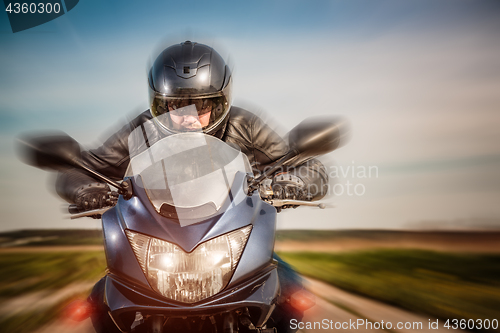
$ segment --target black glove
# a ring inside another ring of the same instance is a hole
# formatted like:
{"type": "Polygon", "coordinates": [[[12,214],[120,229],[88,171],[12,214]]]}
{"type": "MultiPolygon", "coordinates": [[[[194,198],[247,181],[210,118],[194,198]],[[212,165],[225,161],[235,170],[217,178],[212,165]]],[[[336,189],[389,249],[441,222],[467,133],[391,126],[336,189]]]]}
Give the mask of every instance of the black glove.
{"type": "Polygon", "coordinates": [[[280,186],[273,187],[273,198],[278,199],[304,200],[307,200],[307,197],[304,191],[300,188],[296,186],[290,185],[278,185],[280,186]]]}
{"type": "Polygon", "coordinates": [[[304,183],[301,178],[289,172],[284,172],[278,174],[274,177],[271,185],[273,192],[273,198],[278,199],[306,200],[309,200],[307,194],[306,188],[304,183]]]}
{"type": "Polygon", "coordinates": [[[79,211],[85,211],[99,209],[104,207],[111,206],[115,205],[118,197],[118,193],[112,192],[107,184],[99,183],[92,183],[87,185],[82,186],[77,190],[75,203],[79,211]]]}
{"type": "MultiPolygon", "coordinates": [[[[273,198],[275,199],[306,200],[310,200],[307,193],[304,183],[301,178],[292,173],[288,172],[284,172],[278,174],[274,177],[271,185],[273,192],[273,198]]],[[[289,208],[297,208],[297,205],[287,205],[280,207],[275,207],[279,213],[282,209],[289,208]]]]}

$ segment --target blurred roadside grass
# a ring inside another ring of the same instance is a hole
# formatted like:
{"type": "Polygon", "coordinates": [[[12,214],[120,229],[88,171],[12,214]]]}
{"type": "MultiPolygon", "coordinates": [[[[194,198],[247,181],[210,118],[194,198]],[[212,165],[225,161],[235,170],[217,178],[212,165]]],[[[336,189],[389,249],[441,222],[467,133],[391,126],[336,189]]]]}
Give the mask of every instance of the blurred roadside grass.
{"type": "Polygon", "coordinates": [[[332,284],[345,290],[386,302],[418,313],[430,315],[442,319],[498,319],[498,311],[500,307],[500,255],[459,254],[419,250],[384,249],[378,250],[337,253],[293,252],[279,252],[280,256],[302,274],[332,284]]]}
{"type": "MultiPolygon", "coordinates": [[[[8,317],[0,318],[0,327],[2,327],[2,331],[6,332],[27,333],[34,332],[38,329],[51,322],[61,318],[67,305],[77,299],[85,299],[91,291],[89,290],[84,292],[71,296],[51,306],[37,310],[24,312],[8,317]]],[[[78,322],[74,322],[75,326],[78,322]]]]}
{"type": "Polygon", "coordinates": [[[33,230],[20,230],[0,233],[0,247],[30,246],[59,246],[92,245],[103,245],[103,239],[102,230],[70,229],[49,229],[45,230],[35,229],[33,230]]]}
{"type": "Polygon", "coordinates": [[[89,282],[96,281],[105,274],[106,260],[104,255],[104,251],[85,251],[81,252],[71,251],[66,252],[28,252],[0,253],[0,298],[12,297],[36,291],[48,289],[58,290],[74,282],[89,281],[89,282]]]}
{"type": "MultiPolygon", "coordinates": [[[[87,251],[81,252],[70,251],[66,252],[36,252],[0,253],[0,305],[16,297],[38,291],[45,290],[57,291],[73,283],[82,282],[95,282],[104,275],[106,266],[104,251],[87,251]]],[[[25,333],[31,332],[60,317],[65,306],[77,298],[85,299],[91,290],[82,290],[80,294],[76,294],[59,301],[52,305],[35,310],[25,311],[20,310],[17,314],[9,316],[0,316],[0,327],[7,332],[25,333]]]]}

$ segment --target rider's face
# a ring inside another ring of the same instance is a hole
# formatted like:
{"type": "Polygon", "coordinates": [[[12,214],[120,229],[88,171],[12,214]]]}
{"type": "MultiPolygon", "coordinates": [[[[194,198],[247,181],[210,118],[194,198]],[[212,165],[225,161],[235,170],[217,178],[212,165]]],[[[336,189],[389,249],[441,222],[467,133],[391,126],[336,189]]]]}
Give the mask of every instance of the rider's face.
{"type": "Polygon", "coordinates": [[[172,121],[174,129],[182,131],[193,131],[200,130],[205,127],[209,124],[212,108],[212,104],[206,105],[196,105],[199,103],[186,100],[181,103],[175,109],[169,105],[169,111],[170,117],[172,121]],[[192,109],[188,107],[192,105],[192,109]]]}

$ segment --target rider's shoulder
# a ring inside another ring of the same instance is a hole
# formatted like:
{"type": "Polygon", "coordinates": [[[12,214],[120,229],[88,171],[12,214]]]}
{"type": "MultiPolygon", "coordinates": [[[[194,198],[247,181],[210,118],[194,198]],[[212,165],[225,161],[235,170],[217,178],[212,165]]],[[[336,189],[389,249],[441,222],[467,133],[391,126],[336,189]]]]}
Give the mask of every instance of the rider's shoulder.
{"type": "Polygon", "coordinates": [[[262,120],[254,113],[245,109],[236,106],[232,106],[230,112],[229,123],[232,124],[243,124],[248,125],[257,122],[262,120]]]}
{"type": "Polygon", "coordinates": [[[122,131],[129,132],[142,125],[152,120],[152,116],[150,111],[149,109],[137,115],[131,120],[129,120],[127,124],[122,128],[122,131]]]}
{"type": "Polygon", "coordinates": [[[132,121],[138,124],[141,124],[152,119],[152,115],[149,109],[141,113],[135,118],[132,121]]]}

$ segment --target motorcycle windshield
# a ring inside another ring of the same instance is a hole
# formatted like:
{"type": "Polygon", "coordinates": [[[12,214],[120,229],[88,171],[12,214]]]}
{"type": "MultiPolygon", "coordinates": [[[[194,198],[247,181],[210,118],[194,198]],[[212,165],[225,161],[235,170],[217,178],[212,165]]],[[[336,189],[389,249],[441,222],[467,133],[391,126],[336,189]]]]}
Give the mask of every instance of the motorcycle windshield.
{"type": "Polygon", "coordinates": [[[132,157],[125,176],[134,178],[136,185],[143,187],[151,203],[159,214],[179,220],[181,226],[189,225],[222,213],[221,209],[226,201],[234,196],[229,195],[237,173],[251,173],[251,168],[247,156],[217,138],[198,132],[171,135],[159,139],[151,145],[151,140],[145,141],[143,133],[129,137],[129,147],[135,146],[134,151],[142,150],[136,147],[143,147],[142,151],[132,157]]]}

